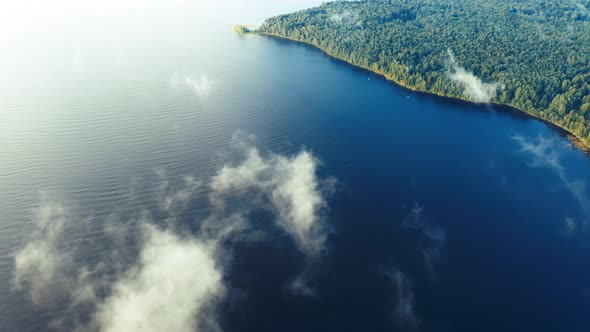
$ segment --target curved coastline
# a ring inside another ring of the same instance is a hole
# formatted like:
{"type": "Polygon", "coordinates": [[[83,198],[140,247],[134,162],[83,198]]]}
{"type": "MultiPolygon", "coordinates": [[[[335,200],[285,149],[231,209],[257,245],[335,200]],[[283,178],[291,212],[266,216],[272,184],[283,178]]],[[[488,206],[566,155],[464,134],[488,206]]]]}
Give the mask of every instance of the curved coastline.
{"type": "MultiPolygon", "coordinates": [[[[385,74],[365,66],[361,65],[355,64],[348,60],[334,55],[315,44],[305,41],[270,33],[253,31],[255,34],[272,38],[290,41],[307,45],[319,50],[330,57],[350,65],[367,71],[371,73],[382,77],[388,81],[393,83],[398,86],[413,92],[420,93],[452,100],[464,102],[472,104],[479,104],[465,98],[450,96],[424,90],[420,90],[392,79],[385,74]]],[[[589,155],[590,153],[590,142],[586,142],[574,133],[565,127],[547,120],[518,108],[509,104],[494,102],[490,102],[491,105],[504,107],[517,112],[521,114],[540,121],[549,125],[563,134],[569,139],[571,140],[573,145],[589,155]]]]}

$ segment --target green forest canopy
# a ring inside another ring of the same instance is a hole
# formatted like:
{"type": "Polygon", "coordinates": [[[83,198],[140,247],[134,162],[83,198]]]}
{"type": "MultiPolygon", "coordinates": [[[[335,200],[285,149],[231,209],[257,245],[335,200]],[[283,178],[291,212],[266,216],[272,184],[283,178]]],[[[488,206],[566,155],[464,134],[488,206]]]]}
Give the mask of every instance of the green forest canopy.
{"type": "Polygon", "coordinates": [[[588,145],[590,141],[590,0],[573,1],[563,0],[494,0],[464,0],[442,1],[408,0],[370,0],[366,1],[338,1],[325,3],[318,7],[267,19],[256,32],[276,35],[313,44],[330,54],[379,73],[405,86],[422,91],[481,102],[488,101],[507,104],[566,128],[574,133],[588,145]]]}

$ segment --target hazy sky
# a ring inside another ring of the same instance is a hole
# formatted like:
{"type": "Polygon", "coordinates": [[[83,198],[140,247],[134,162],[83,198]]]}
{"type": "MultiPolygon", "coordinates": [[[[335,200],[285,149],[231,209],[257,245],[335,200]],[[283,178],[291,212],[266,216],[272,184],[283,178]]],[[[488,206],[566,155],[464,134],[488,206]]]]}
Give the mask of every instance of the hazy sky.
{"type": "Polygon", "coordinates": [[[0,37],[6,40],[20,39],[36,34],[42,34],[71,31],[78,29],[109,30],[114,27],[131,29],[136,28],[145,28],[158,24],[231,23],[260,23],[267,17],[321,4],[322,0],[57,0],[53,1],[35,0],[12,1],[8,0],[0,3],[0,37]]]}
{"type": "Polygon", "coordinates": [[[322,0],[50,0],[0,0],[0,44],[2,48],[0,55],[0,70],[4,73],[0,80],[0,88],[13,85],[14,81],[44,70],[34,67],[43,67],[46,59],[63,57],[70,58],[82,50],[90,48],[99,49],[103,52],[133,47],[133,45],[158,45],[157,40],[162,41],[169,40],[175,37],[190,38],[197,43],[205,38],[215,38],[210,31],[226,28],[235,23],[252,24],[259,24],[267,17],[315,6],[321,4],[322,0]]]}
{"type": "Polygon", "coordinates": [[[201,74],[212,73],[208,63],[197,59],[201,54],[203,59],[211,58],[211,52],[220,52],[216,40],[231,35],[231,25],[236,23],[258,24],[268,17],[319,5],[322,0],[0,0],[0,73],[0,139],[0,154],[11,154],[16,149],[23,151],[23,144],[10,144],[10,139],[24,126],[31,127],[31,115],[26,115],[24,105],[38,116],[50,106],[46,97],[59,103],[53,108],[60,109],[64,107],[61,103],[69,92],[64,88],[63,82],[72,82],[76,79],[89,78],[84,69],[108,70],[115,75],[113,69],[104,69],[110,64],[132,63],[139,56],[161,56],[170,48],[178,48],[177,54],[190,52],[182,48],[197,48],[198,52],[191,53],[197,67],[194,88],[205,87],[197,91],[206,92],[207,77],[201,74]]]}

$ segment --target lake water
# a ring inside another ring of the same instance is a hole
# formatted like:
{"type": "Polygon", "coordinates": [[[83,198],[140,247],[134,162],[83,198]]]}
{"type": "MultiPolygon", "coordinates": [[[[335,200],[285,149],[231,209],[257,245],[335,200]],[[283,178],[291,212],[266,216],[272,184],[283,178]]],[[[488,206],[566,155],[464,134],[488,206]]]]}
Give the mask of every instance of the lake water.
{"type": "MultiPolygon", "coordinates": [[[[153,41],[102,49],[100,43],[39,55],[33,68],[10,72],[2,85],[0,135],[0,331],[68,330],[89,324],[95,304],[77,305],[62,291],[43,293],[34,305],[29,288],[15,286],[15,254],[27,244],[53,235],[51,228],[39,228],[40,206],[63,215],[64,225],[50,247],[40,247],[47,260],[57,251],[68,261],[64,279],[79,272],[78,268],[117,256],[120,266],[101,272],[107,282],[95,296],[100,299],[109,297],[109,286],[137,261],[142,242],[133,234],[117,242],[112,237],[127,230],[147,213],[152,225],[174,225],[175,233],[196,236],[199,224],[211,214],[209,181],[225,165],[240,163],[236,145],[256,146],[265,159],[275,155],[294,156],[305,149],[317,159],[319,190],[326,203],[319,213],[328,230],[324,252],[311,261],[280,228],[270,226],[275,215],[266,208],[252,208],[245,216],[253,225],[247,240],[232,240],[231,259],[224,263],[223,282],[225,291],[213,307],[222,331],[587,331],[590,318],[590,158],[572,145],[562,133],[541,122],[506,109],[452,101],[407,91],[377,76],[332,59],[312,47],[270,38],[236,36],[227,25],[211,26],[206,35],[155,36],[153,41]],[[191,197],[173,212],[163,202],[181,191],[191,197]],[[295,291],[289,286],[304,270],[308,290],[295,291]]],[[[257,204],[240,195],[232,204],[257,204]]]]}

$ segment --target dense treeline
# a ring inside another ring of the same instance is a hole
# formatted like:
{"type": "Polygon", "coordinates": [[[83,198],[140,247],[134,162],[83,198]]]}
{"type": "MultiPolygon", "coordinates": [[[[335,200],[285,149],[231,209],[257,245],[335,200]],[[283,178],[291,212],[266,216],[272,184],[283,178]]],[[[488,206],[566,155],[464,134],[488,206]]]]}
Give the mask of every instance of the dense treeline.
{"type": "Polygon", "coordinates": [[[575,1],[559,0],[521,0],[517,1],[461,0],[435,1],[413,0],[374,0],[370,1],[340,1],[325,3],[319,7],[267,19],[257,32],[272,34],[310,43],[337,57],[378,72],[401,84],[415,89],[453,97],[466,98],[462,87],[452,80],[449,74],[450,49],[457,63],[483,81],[501,83],[491,101],[508,104],[569,129],[588,144],[590,140],[590,0],[575,1]]]}

